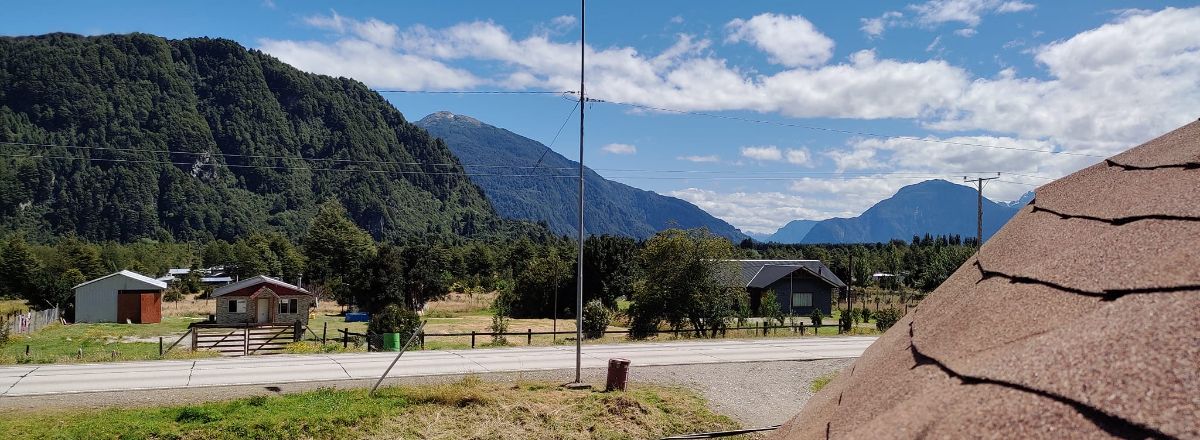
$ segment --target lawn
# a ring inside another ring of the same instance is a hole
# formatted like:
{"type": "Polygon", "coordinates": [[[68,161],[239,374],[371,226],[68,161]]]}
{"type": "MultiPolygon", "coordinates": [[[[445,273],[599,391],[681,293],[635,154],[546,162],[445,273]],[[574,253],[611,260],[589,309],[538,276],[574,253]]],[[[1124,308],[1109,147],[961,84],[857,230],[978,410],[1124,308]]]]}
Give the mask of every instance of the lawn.
{"type": "MultiPolygon", "coordinates": [[[[168,317],[156,324],[127,324],[105,323],[61,325],[54,324],[28,335],[12,334],[8,343],[0,349],[0,364],[27,363],[55,363],[158,359],[158,337],[163,337],[167,346],[186,332],[188,327],[195,319],[179,317],[168,317]],[[25,356],[27,345],[29,349],[29,355],[25,356]],[[79,357],[80,348],[84,356],[79,357]]],[[[207,353],[194,354],[173,350],[167,357],[175,358],[212,355],[207,353]]]]}
{"type": "Polygon", "coordinates": [[[384,388],[373,398],[364,390],[340,390],[326,389],[287,395],[254,397],[223,402],[183,406],[128,409],[46,411],[0,414],[0,438],[130,438],[232,439],[351,438],[578,438],[633,439],[654,438],[677,434],[737,428],[737,423],[708,409],[705,401],[692,391],[678,388],[639,385],[626,392],[570,391],[548,383],[532,382],[513,384],[488,383],[472,377],[448,384],[384,388]]]}

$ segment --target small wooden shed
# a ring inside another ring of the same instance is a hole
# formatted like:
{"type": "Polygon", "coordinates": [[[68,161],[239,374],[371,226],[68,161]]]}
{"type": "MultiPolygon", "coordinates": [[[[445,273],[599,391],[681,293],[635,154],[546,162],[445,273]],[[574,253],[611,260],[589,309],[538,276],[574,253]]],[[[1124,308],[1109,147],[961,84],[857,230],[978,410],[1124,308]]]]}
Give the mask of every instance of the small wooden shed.
{"type": "Polygon", "coordinates": [[[73,288],[75,296],[75,322],[157,323],[161,321],[161,309],[162,291],[168,286],[164,282],[127,270],[123,270],[118,272],[82,283],[73,288]]]}

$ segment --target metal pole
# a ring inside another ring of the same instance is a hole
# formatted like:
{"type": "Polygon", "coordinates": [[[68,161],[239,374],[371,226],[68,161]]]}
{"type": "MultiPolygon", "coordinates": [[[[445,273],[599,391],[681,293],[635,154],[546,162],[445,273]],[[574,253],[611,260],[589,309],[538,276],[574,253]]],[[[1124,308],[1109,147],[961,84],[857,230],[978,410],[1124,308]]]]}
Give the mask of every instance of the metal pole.
{"type": "Polygon", "coordinates": [[[402,355],[407,349],[414,339],[419,334],[423,334],[423,327],[427,321],[423,321],[419,326],[412,334],[400,351],[385,371],[372,388],[369,395],[373,396],[376,390],[384,379],[386,377],[402,355]]]}
{"type": "Polygon", "coordinates": [[[581,13],[580,52],[581,56],[580,71],[580,94],[579,167],[579,186],[578,201],[579,205],[578,218],[578,243],[576,309],[576,358],[574,383],[581,383],[581,357],[583,292],[583,267],[585,231],[584,226],[584,115],[586,107],[585,79],[585,68],[586,34],[585,30],[586,16],[586,0],[581,0],[581,13]]]}

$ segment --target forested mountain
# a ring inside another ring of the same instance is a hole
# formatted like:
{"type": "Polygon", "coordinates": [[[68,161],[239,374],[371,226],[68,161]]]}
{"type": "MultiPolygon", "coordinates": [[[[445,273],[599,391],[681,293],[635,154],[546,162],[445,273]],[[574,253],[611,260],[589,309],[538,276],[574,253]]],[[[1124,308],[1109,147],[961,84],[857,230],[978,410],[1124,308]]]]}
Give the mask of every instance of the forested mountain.
{"type": "MultiPolygon", "coordinates": [[[[578,185],[576,179],[549,176],[571,175],[579,164],[547,149],[545,145],[509,131],[486,124],[470,117],[444,112],[438,112],[425,117],[416,124],[444,140],[457,157],[472,171],[472,178],[485,192],[499,214],[507,218],[544,222],[554,231],[563,234],[576,234],[578,185]],[[525,176],[487,176],[483,174],[520,174],[525,176]]],[[[712,216],[689,202],[607,180],[589,169],[585,172],[586,226],[588,234],[608,234],[645,238],[670,227],[689,228],[703,227],[718,235],[735,240],[745,239],[745,235],[729,224],[712,216]]]]}
{"type": "Polygon", "coordinates": [[[810,230],[820,221],[817,220],[793,220],[788,223],[766,238],[761,241],[781,243],[801,243],[810,230]]]}
{"type": "Polygon", "coordinates": [[[331,198],[341,201],[354,221],[377,238],[390,239],[413,233],[468,235],[497,225],[499,221],[480,189],[467,178],[454,155],[440,141],[407,121],[388,101],[355,80],[303,73],[259,51],[249,50],[230,40],[202,38],[171,40],[144,34],[89,36],[52,34],[33,37],[0,38],[0,231],[22,230],[28,236],[76,235],[93,240],[181,239],[233,239],[258,230],[278,230],[293,238],[300,236],[319,203],[331,198]]]}
{"type": "MultiPolygon", "coordinates": [[[[894,239],[907,240],[914,236],[931,235],[957,235],[963,237],[975,237],[977,230],[977,190],[943,180],[930,180],[901,188],[894,196],[879,202],[857,217],[827,219],[816,223],[804,238],[802,243],[884,243],[894,239]]],[[[983,202],[983,235],[984,241],[1001,228],[1023,205],[1007,206],[999,204],[985,198],[983,202]]]]}

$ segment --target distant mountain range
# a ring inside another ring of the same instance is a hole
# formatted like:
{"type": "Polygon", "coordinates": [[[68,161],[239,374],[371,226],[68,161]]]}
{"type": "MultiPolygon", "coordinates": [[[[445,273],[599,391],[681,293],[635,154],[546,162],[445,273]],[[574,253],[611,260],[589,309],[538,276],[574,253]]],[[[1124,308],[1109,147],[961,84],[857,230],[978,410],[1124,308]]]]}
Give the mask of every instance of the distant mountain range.
{"type": "MultiPolygon", "coordinates": [[[[819,221],[799,220],[787,224],[767,240],[782,243],[864,243],[885,242],[895,239],[908,240],[915,235],[959,235],[965,238],[975,237],[977,230],[977,193],[974,189],[942,180],[930,180],[901,188],[895,195],[879,202],[857,217],[849,218],[833,218],[819,221]]],[[[1033,199],[1033,191],[1014,202],[999,203],[983,198],[984,219],[983,234],[984,241],[997,231],[1022,207],[1033,199]]]]}
{"type": "MultiPolygon", "coordinates": [[[[416,125],[441,139],[466,167],[473,182],[480,186],[499,214],[507,218],[547,223],[552,231],[562,234],[576,234],[578,184],[576,179],[547,177],[553,175],[572,175],[579,164],[550,150],[543,144],[507,130],[492,126],[470,117],[446,112],[436,112],[418,121],[416,125]],[[532,176],[489,176],[485,174],[519,174],[532,176]]],[[[610,234],[646,238],[661,230],[673,227],[688,228],[704,227],[716,234],[737,241],[747,238],[741,231],[686,201],[607,180],[588,168],[585,173],[586,225],[588,234],[610,234]]]]}
{"type": "Polygon", "coordinates": [[[782,243],[800,243],[816,224],[820,222],[819,220],[793,220],[782,227],[773,234],[769,235],[764,241],[782,243]]]}

